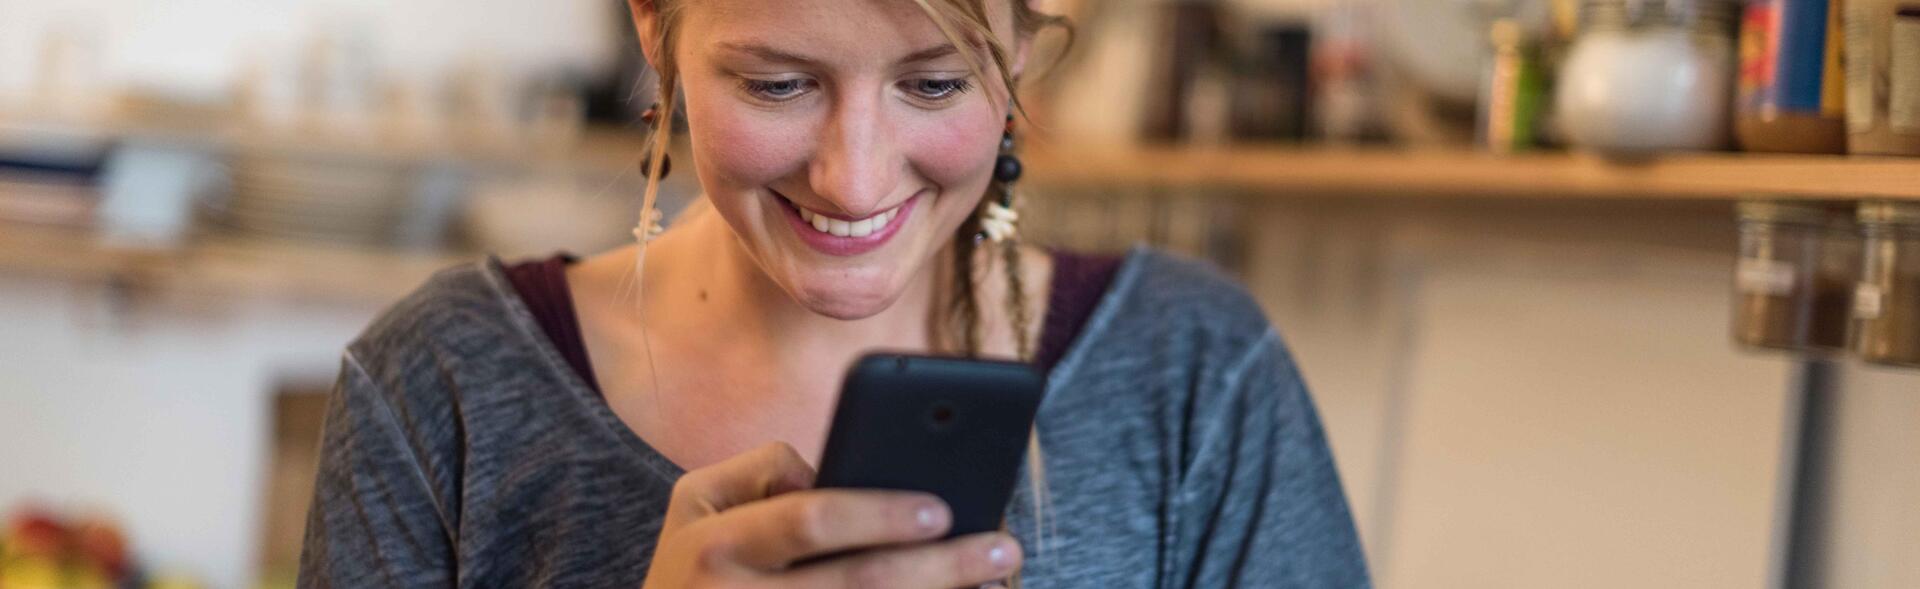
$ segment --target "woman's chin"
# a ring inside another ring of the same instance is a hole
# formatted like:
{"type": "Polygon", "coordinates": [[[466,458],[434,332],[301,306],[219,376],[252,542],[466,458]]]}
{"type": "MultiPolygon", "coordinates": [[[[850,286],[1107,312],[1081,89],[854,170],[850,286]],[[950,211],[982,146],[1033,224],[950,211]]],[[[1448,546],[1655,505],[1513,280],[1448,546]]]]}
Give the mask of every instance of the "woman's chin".
{"type": "Polygon", "coordinates": [[[796,297],[801,304],[816,314],[842,320],[857,320],[869,318],[888,309],[900,298],[902,288],[890,288],[880,285],[855,285],[843,284],[825,284],[803,287],[796,297]]]}

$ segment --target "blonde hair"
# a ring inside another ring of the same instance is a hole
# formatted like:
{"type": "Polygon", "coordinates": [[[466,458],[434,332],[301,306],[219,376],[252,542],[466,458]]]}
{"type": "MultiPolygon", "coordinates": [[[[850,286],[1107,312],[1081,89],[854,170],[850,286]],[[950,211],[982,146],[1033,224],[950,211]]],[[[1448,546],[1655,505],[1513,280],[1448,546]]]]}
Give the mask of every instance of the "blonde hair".
{"type": "MultiPolygon", "coordinates": [[[[937,346],[972,357],[982,354],[982,303],[977,291],[984,277],[977,272],[975,261],[980,216],[977,211],[957,231],[951,244],[952,259],[945,317],[933,320],[937,346]]],[[[672,115],[678,108],[678,64],[675,54],[679,15],[687,0],[652,0],[658,12],[655,47],[650,47],[659,96],[658,110],[652,124],[642,214],[655,210],[663,161],[671,141],[672,115]]],[[[1010,50],[992,33],[986,0],[910,0],[921,9],[960,52],[976,79],[986,80],[986,69],[973,51],[964,51],[975,38],[984,46],[1007,93],[1006,100],[1014,112],[1025,113],[1017,95],[1010,50]]],[[[1034,344],[1028,336],[1033,320],[1017,242],[1010,240],[987,245],[999,248],[1007,286],[1004,302],[1018,357],[1025,362],[1034,360],[1034,344]]],[[[1036,429],[1030,434],[1027,463],[1032,489],[1036,549],[1044,554],[1048,528],[1045,524],[1048,498],[1043,454],[1036,429]]],[[[1030,40],[1046,27],[1057,26],[1071,34],[1071,27],[1064,17],[1045,14],[1033,9],[1026,0],[1011,0],[1015,38],[1030,40]]],[[[1006,188],[996,179],[978,206],[984,209],[995,192],[1006,188]]],[[[644,242],[636,264],[644,264],[644,242]]],[[[1016,574],[1010,582],[1017,589],[1021,578],[1016,574]]],[[[643,227],[651,220],[641,219],[643,227]]]]}

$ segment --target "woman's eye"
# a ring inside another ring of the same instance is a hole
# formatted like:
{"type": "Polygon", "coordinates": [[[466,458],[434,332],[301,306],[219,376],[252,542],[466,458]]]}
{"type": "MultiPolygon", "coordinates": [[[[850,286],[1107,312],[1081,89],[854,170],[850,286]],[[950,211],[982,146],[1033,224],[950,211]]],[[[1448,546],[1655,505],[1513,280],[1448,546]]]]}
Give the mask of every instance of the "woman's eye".
{"type": "Polygon", "coordinates": [[[741,85],[744,90],[754,97],[767,101],[778,102],[792,99],[801,95],[810,89],[811,80],[800,78],[793,79],[769,80],[746,79],[742,80],[741,85]]]}
{"type": "Polygon", "coordinates": [[[956,79],[923,79],[911,80],[904,82],[907,90],[919,98],[930,100],[945,100],[966,92],[972,88],[971,82],[965,78],[956,79]]]}

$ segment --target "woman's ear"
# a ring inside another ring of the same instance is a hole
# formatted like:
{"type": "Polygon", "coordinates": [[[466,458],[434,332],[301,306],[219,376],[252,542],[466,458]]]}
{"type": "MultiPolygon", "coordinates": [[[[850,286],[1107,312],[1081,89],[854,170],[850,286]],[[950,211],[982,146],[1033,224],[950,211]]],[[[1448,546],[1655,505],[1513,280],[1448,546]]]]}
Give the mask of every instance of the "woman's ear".
{"type": "MultiPolygon", "coordinates": [[[[1025,33],[1018,30],[1018,24],[1014,35],[1015,43],[1012,49],[1013,54],[1010,66],[1012,77],[1017,80],[1021,78],[1030,55],[1036,34],[1025,33]]],[[[1016,2],[1024,2],[1030,10],[1039,10],[1040,0],[1012,0],[1016,2]]]]}
{"type": "Polygon", "coordinates": [[[659,56],[657,47],[660,37],[658,26],[660,15],[657,0],[627,0],[641,49],[650,68],[657,70],[659,56]]]}
{"type": "Polygon", "coordinates": [[[1033,43],[1032,35],[1017,35],[1010,68],[1010,72],[1015,80],[1021,79],[1033,43]]]}

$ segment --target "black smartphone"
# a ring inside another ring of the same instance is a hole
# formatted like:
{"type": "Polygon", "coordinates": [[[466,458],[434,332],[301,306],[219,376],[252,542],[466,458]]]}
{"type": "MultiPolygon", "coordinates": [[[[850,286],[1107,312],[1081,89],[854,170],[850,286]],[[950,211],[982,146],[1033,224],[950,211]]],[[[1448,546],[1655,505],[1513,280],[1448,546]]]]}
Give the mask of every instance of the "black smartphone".
{"type": "Polygon", "coordinates": [[[857,360],[846,375],[818,472],[816,487],[889,489],[927,492],[943,498],[954,516],[948,538],[998,529],[1015,486],[1045,382],[1044,376],[1028,364],[955,358],[873,353],[857,360]]]}

